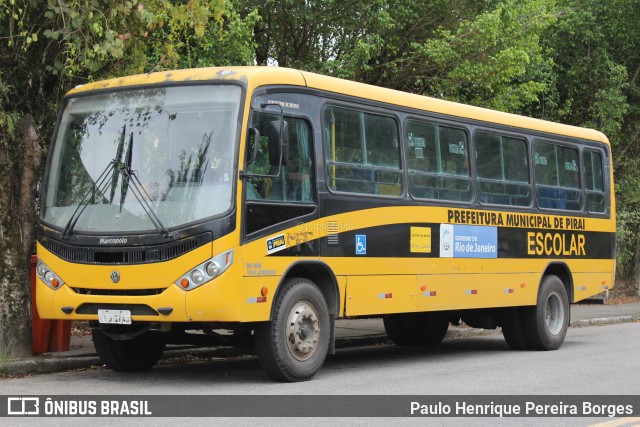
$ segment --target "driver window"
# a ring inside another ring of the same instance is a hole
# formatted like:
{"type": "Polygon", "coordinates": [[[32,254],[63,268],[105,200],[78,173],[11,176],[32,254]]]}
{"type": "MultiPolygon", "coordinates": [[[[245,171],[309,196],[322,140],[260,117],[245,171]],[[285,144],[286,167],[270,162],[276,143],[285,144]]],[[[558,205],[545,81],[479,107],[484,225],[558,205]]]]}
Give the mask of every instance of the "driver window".
{"type": "MultiPolygon", "coordinates": [[[[251,234],[280,223],[315,212],[315,190],[312,133],[308,122],[300,118],[284,117],[288,124],[289,140],[286,165],[282,165],[279,177],[249,177],[245,178],[246,220],[247,234],[251,234]]],[[[247,174],[274,175],[278,174],[278,166],[270,166],[268,145],[269,123],[279,119],[278,114],[254,113],[251,127],[259,130],[260,138],[256,141],[256,132],[250,132],[245,159],[250,160],[255,152],[255,159],[245,167],[247,174]]]]}
{"type": "MultiPolygon", "coordinates": [[[[314,199],[312,190],[313,186],[312,168],[313,164],[311,142],[311,134],[308,124],[305,120],[290,117],[285,119],[289,124],[289,142],[287,160],[278,177],[252,177],[247,180],[246,200],[262,200],[307,203],[313,203],[314,199]]],[[[278,171],[278,166],[269,165],[268,148],[268,127],[270,122],[278,119],[278,115],[258,113],[254,115],[252,127],[257,129],[261,135],[259,141],[255,141],[255,133],[251,133],[247,154],[248,158],[252,156],[257,142],[258,148],[254,161],[248,165],[247,170],[249,174],[275,175],[278,171]]]]}

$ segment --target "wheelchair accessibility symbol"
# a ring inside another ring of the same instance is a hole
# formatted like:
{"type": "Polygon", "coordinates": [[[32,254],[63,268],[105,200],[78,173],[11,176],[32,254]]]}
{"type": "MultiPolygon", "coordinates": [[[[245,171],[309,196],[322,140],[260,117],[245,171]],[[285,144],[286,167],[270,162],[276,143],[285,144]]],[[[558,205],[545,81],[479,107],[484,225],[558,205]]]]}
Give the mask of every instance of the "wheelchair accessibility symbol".
{"type": "Polygon", "coordinates": [[[355,236],[356,240],[356,244],[355,251],[356,255],[365,255],[366,253],[366,235],[357,235],[355,236]]]}

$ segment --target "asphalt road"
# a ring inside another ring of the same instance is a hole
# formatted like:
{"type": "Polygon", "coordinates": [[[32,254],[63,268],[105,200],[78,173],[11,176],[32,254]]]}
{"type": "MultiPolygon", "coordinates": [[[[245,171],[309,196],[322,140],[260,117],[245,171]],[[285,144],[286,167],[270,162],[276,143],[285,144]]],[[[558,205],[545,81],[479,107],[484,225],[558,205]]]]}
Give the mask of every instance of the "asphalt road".
{"type": "MultiPolygon", "coordinates": [[[[262,371],[255,357],[228,360],[210,360],[158,366],[148,372],[128,374],[112,372],[103,368],[0,380],[0,395],[63,394],[103,395],[110,394],[145,395],[341,395],[556,395],[638,395],[640,379],[640,322],[601,326],[570,328],[564,346],[558,351],[545,352],[509,350],[500,335],[447,340],[434,349],[420,349],[391,346],[364,347],[339,350],[337,354],[329,357],[323,368],[313,381],[293,384],[274,383],[262,371]]],[[[312,418],[304,421],[303,425],[321,425],[327,422],[354,425],[404,425],[417,419],[333,419],[312,418]]],[[[529,418],[516,420],[519,425],[593,425],[612,420],[605,418],[529,418]]],[[[448,418],[437,421],[438,425],[513,425],[515,419],[472,418],[448,418]]],[[[238,425],[247,424],[241,419],[192,419],[189,424],[204,425],[238,425]]],[[[293,419],[268,418],[260,421],[252,420],[251,425],[294,425],[293,419]]],[[[175,424],[175,420],[154,418],[145,420],[144,424],[163,425],[175,424]]],[[[117,425],[139,425],[141,420],[135,421],[119,418],[117,425]]],[[[28,419],[13,419],[8,425],[31,425],[28,419]]],[[[615,426],[640,425],[640,418],[630,424],[618,420],[615,426]]],[[[80,425],[80,419],[74,419],[69,425],[80,425]]],[[[105,425],[114,423],[103,418],[105,425]]],[[[94,419],[91,424],[103,425],[94,419]]],[[[281,404],[288,404],[285,396],[281,404]]]]}

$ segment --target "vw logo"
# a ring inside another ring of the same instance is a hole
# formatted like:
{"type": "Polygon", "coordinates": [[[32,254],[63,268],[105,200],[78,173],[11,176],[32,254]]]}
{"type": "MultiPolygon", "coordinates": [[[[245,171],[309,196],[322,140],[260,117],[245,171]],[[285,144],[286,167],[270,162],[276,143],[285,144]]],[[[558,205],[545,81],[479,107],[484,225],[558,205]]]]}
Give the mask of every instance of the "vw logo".
{"type": "Polygon", "coordinates": [[[114,270],[111,274],[110,276],[112,283],[117,284],[120,280],[120,273],[116,270],[114,270]]]}

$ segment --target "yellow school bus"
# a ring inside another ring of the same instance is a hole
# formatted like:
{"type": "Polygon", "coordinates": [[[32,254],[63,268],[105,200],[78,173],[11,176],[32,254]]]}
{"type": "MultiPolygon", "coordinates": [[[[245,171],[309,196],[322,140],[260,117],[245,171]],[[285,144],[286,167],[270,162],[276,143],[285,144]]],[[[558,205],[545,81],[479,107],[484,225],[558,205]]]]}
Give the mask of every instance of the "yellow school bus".
{"type": "Polygon", "coordinates": [[[37,307],[42,318],[90,321],[96,351],[107,366],[120,372],[152,368],[168,343],[183,342],[254,345],[263,369],[277,381],[298,381],[313,378],[334,348],[335,319],[380,316],[391,340],[400,345],[437,345],[453,322],[484,328],[502,328],[507,344],[516,349],[558,349],[564,340],[569,321],[570,304],[602,292],[615,284],[615,211],[610,144],[600,132],[448,102],[291,69],[272,67],[235,67],[168,71],[107,80],[79,86],[66,94],[51,146],[43,184],[37,243],[37,307]]]}

